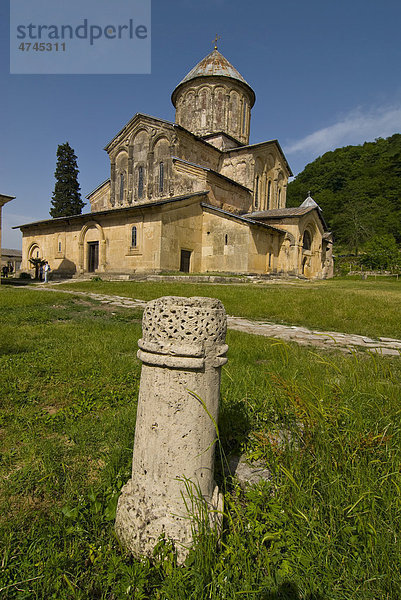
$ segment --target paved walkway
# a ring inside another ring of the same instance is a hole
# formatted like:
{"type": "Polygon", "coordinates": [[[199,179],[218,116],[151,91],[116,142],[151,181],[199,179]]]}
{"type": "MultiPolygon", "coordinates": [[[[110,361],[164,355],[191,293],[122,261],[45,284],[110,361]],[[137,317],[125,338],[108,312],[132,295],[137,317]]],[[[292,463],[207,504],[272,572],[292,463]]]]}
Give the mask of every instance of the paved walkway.
{"type": "MultiPolygon", "coordinates": [[[[283,325],[266,321],[254,321],[240,317],[228,316],[228,328],[256,335],[271,337],[304,345],[311,345],[326,349],[337,349],[349,353],[353,351],[362,349],[382,355],[401,356],[401,340],[384,337],[374,339],[360,335],[310,330],[304,327],[283,325]]],[[[88,297],[107,305],[125,308],[144,308],[146,301],[119,296],[67,290],[61,290],[57,287],[48,287],[38,287],[34,289],[67,293],[77,296],[88,297]]]]}

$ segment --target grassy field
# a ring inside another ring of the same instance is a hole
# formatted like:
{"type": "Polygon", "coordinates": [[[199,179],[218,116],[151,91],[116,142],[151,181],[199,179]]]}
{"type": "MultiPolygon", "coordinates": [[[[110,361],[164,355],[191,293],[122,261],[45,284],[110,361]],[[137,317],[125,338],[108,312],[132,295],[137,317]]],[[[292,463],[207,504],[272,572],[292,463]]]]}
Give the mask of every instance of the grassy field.
{"type": "Polygon", "coordinates": [[[377,337],[390,337],[401,338],[401,321],[399,317],[401,302],[401,282],[394,279],[361,281],[356,279],[336,279],[318,282],[299,282],[259,286],[254,284],[219,285],[163,282],[117,282],[95,281],[67,283],[63,288],[119,295],[149,300],[163,295],[208,296],[219,298],[225,306],[228,314],[256,319],[301,325],[321,330],[345,332],[377,337]]]}
{"type": "MultiPolygon", "coordinates": [[[[153,561],[137,561],[126,555],[112,532],[118,491],[129,478],[140,370],[135,347],[140,333],[140,314],[63,294],[4,287],[0,290],[0,443],[0,598],[71,600],[100,599],[204,600],[208,599],[305,600],[397,600],[401,595],[400,530],[401,508],[401,363],[401,359],[321,352],[237,332],[228,332],[229,362],[222,372],[220,442],[223,453],[243,452],[266,461],[273,475],[272,481],[244,491],[217,472],[217,478],[225,496],[224,532],[219,549],[208,535],[199,538],[184,567],[177,567],[168,544],[160,544],[153,561]]],[[[109,284],[92,283],[90,289],[105,290],[109,284]]],[[[112,288],[123,296],[126,283],[112,288]]],[[[340,287],[327,286],[341,296],[340,287]]],[[[144,285],[147,295],[157,291],[144,285]]],[[[234,289],[245,295],[243,286],[234,289]]],[[[270,293],[270,288],[254,292],[270,293]]],[[[182,294],[181,286],[173,293],[182,294]]]]}

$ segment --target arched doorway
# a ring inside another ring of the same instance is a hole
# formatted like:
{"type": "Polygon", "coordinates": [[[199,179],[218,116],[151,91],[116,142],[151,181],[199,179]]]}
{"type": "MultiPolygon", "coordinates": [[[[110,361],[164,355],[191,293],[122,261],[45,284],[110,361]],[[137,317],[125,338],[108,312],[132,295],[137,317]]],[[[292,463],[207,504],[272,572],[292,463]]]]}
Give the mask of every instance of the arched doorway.
{"type": "Polygon", "coordinates": [[[38,244],[34,241],[29,248],[28,253],[28,260],[27,265],[28,269],[34,271],[34,278],[39,280],[40,276],[40,268],[43,261],[43,257],[42,252],[38,244]]]}
{"type": "Polygon", "coordinates": [[[79,260],[80,273],[88,272],[90,273],[103,272],[105,269],[105,249],[106,245],[104,233],[102,228],[96,221],[90,221],[84,225],[80,233],[79,242],[80,253],[79,260]]]}

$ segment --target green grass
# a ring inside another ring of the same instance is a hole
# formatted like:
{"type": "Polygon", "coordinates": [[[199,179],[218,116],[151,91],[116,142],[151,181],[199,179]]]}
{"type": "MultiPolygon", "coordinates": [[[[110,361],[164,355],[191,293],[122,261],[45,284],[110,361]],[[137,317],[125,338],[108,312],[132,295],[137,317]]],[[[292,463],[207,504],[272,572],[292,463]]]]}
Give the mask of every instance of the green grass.
{"type": "Polygon", "coordinates": [[[223,478],[218,468],[217,477],[225,496],[224,534],[218,549],[209,535],[200,536],[184,567],[177,567],[168,544],[160,544],[153,560],[138,561],[126,555],[113,534],[115,508],[120,488],[129,479],[140,368],[136,355],[136,343],[141,333],[138,313],[60,294],[3,288],[0,293],[0,368],[2,383],[0,390],[0,599],[171,599],[344,600],[399,599],[401,590],[400,537],[401,497],[401,445],[400,360],[363,354],[351,356],[307,349],[233,331],[228,333],[229,361],[222,373],[220,428],[220,443],[224,453],[243,452],[267,462],[273,475],[272,481],[244,491],[223,478]]]}
{"type": "Polygon", "coordinates": [[[260,320],[269,320],[282,323],[300,325],[324,331],[336,331],[378,337],[382,336],[401,338],[401,320],[399,316],[401,301],[401,282],[394,279],[361,281],[357,279],[335,279],[319,282],[296,282],[289,284],[270,284],[261,286],[242,284],[221,285],[162,282],[76,282],[63,285],[62,288],[118,295],[148,300],[165,295],[197,296],[209,296],[219,298],[225,306],[228,314],[260,320]]]}

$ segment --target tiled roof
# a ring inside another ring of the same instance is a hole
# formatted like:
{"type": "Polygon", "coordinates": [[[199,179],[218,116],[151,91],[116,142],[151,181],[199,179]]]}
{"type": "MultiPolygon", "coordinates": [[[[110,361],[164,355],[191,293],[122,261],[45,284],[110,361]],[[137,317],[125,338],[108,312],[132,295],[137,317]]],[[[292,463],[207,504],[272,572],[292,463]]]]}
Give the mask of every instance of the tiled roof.
{"type": "Polygon", "coordinates": [[[311,205],[307,206],[291,207],[278,209],[274,209],[263,211],[256,211],[243,216],[257,220],[283,218],[294,218],[302,216],[312,211],[316,210],[319,217],[322,223],[324,229],[326,232],[328,228],[323,216],[322,212],[319,206],[314,202],[315,206],[311,205]]]}
{"type": "Polygon", "coordinates": [[[211,76],[218,77],[227,77],[239,81],[247,86],[251,92],[253,100],[251,101],[253,106],[255,99],[255,95],[251,87],[243,77],[217,49],[215,49],[199,62],[182,80],[177,86],[172,95],[172,99],[174,104],[176,90],[183,84],[199,77],[211,76]]]}
{"type": "Polygon", "coordinates": [[[311,206],[304,207],[291,207],[278,209],[274,209],[263,211],[257,211],[250,213],[245,216],[255,219],[273,218],[290,217],[294,217],[301,216],[308,213],[316,208],[311,206]]]}
{"type": "Polygon", "coordinates": [[[193,192],[183,195],[146,202],[137,202],[131,205],[118,208],[107,209],[102,211],[95,211],[76,215],[59,217],[28,223],[18,226],[13,226],[12,229],[19,229],[23,227],[33,226],[50,225],[58,223],[83,220],[83,221],[104,216],[108,216],[130,211],[142,210],[180,201],[192,198],[198,196],[207,196],[208,190],[193,192]]]}
{"type": "Polygon", "coordinates": [[[11,257],[22,257],[22,252],[21,250],[11,249],[2,248],[1,251],[3,258],[6,256],[11,257]]]}
{"type": "Polygon", "coordinates": [[[250,218],[249,219],[249,215],[239,215],[223,209],[217,207],[204,202],[202,202],[201,206],[212,211],[223,214],[229,217],[243,222],[249,224],[260,226],[270,230],[273,230],[282,235],[284,235],[288,232],[286,230],[270,225],[266,223],[257,221],[250,218]]]}

